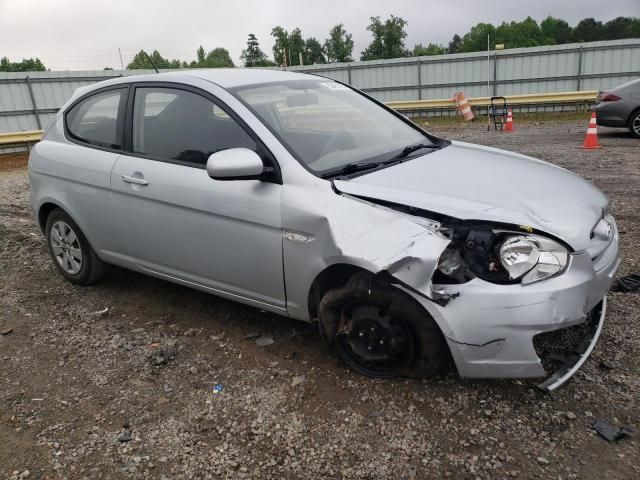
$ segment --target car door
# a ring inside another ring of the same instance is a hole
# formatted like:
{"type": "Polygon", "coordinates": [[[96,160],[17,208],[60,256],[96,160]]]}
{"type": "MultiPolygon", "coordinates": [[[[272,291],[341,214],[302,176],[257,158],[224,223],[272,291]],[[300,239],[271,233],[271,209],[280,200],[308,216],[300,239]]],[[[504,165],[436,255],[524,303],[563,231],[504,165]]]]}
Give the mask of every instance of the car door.
{"type": "Polygon", "coordinates": [[[127,152],[119,158],[114,167],[111,181],[115,217],[121,250],[128,259],[148,272],[256,302],[284,308],[285,300],[282,260],[281,199],[281,185],[275,182],[255,180],[218,181],[209,177],[205,169],[208,156],[216,151],[237,147],[250,148],[265,157],[266,150],[233,114],[216,103],[214,98],[199,90],[174,86],[137,86],[130,101],[127,125],[127,152]]]}

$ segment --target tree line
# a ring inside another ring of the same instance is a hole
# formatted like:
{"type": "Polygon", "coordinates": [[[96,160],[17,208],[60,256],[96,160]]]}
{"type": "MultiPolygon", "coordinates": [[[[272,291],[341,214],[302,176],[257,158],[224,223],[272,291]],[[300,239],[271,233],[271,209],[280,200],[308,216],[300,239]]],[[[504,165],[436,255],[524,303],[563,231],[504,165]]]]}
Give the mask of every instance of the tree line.
{"type": "MultiPolygon", "coordinates": [[[[585,18],[572,27],[564,20],[549,16],[540,23],[530,17],[520,21],[504,22],[496,26],[489,23],[478,23],[462,36],[455,34],[447,45],[431,42],[425,45],[418,43],[411,48],[406,47],[408,21],[400,17],[392,15],[384,20],[378,16],[372,17],[366,29],[371,35],[371,42],[359,55],[360,60],[388,59],[412,56],[423,56],[482,51],[487,49],[487,39],[489,35],[492,49],[495,44],[503,44],[505,48],[514,48],[630,38],[640,38],[640,17],[618,17],[606,22],[597,21],[593,18],[585,18]]],[[[354,44],[352,36],[341,23],[332,27],[323,41],[313,37],[304,38],[300,27],[289,31],[281,26],[275,26],[270,33],[274,41],[271,58],[261,49],[259,41],[253,33],[249,35],[240,59],[244,66],[283,66],[349,62],[354,60],[353,52],[354,44]]],[[[156,50],[148,54],[143,50],[137,53],[126,69],[152,69],[154,65],[160,69],[235,67],[228,49],[218,47],[208,52],[201,46],[197,49],[195,60],[187,61],[165,58],[156,50]]],[[[0,59],[0,71],[22,71],[47,70],[39,59],[25,59],[21,62],[10,62],[6,56],[0,59]]]]}

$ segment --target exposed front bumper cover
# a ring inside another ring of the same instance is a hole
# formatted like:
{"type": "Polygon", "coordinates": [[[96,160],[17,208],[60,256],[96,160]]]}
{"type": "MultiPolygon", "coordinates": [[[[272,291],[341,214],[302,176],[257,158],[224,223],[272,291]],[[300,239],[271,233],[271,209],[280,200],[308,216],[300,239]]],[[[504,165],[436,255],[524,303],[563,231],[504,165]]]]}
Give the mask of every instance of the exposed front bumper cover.
{"type": "Polygon", "coordinates": [[[543,382],[538,385],[538,388],[546,392],[551,392],[558,388],[568,381],[584,363],[591,353],[597,342],[602,330],[606,311],[606,296],[592,311],[586,325],[586,334],[573,353],[572,352],[559,369],[554,372],[543,382]]]}

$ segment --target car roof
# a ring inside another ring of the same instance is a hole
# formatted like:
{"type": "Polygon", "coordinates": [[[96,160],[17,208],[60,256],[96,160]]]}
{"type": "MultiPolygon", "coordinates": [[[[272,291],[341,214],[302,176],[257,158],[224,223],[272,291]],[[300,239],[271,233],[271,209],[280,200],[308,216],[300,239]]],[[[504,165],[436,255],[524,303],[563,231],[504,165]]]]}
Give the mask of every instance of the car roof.
{"type": "Polygon", "coordinates": [[[160,81],[179,82],[184,80],[187,84],[190,78],[199,78],[216,84],[223,88],[228,89],[241,86],[291,80],[306,80],[317,78],[311,75],[285,71],[256,68],[212,68],[207,69],[177,70],[153,74],[131,75],[116,78],[79,88],[78,91],[85,92],[94,90],[105,86],[123,84],[135,82],[155,82],[160,81]]]}
{"type": "MultiPolygon", "coordinates": [[[[210,81],[224,88],[232,88],[240,86],[281,81],[310,79],[310,75],[280,70],[265,69],[257,68],[213,68],[209,69],[196,69],[177,72],[173,72],[210,81]]],[[[156,74],[159,76],[164,74],[156,74]]]]}

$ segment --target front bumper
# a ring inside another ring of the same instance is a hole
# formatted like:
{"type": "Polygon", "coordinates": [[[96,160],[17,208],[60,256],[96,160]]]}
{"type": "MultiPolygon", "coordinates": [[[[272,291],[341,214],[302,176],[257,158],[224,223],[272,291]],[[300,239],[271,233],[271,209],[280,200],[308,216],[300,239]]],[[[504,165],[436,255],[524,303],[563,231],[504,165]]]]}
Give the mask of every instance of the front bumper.
{"type": "Polygon", "coordinates": [[[434,285],[433,289],[452,296],[460,294],[443,307],[423,298],[416,298],[431,314],[440,327],[447,341],[460,376],[475,378],[540,377],[551,374],[554,379],[544,386],[544,390],[553,390],[563,383],[582,365],[593,348],[602,328],[606,303],[605,298],[620,262],[618,255],[618,235],[615,229],[612,240],[606,248],[593,257],[588,251],[573,253],[567,268],[561,275],[529,285],[499,285],[486,282],[477,278],[462,285],[434,285]],[[553,331],[584,323],[593,316],[597,316],[597,328],[590,337],[579,358],[556,375],[551,372],[546,372],[534,346],[534,337],[540,333],[553,331]]]}
{"type": "MultiPolygon", "coordinates": [[[[546,392],[550,392],[561,386],[572,377],[574,373],[578,370],[587,359],[595,346],[602,330],[606,311],[606,296],[589,314],[586,321],[582,324],[571,328],[580,328],[581,332],[579,335],[578,342],[569,342],[573,344],[568,353],[566,350],[567,344],[561,345],[569,356],[562,358],[562,364],[544,381],[537,387],[546,392]]],[[[552,337],[555,336],[557,341],[557,333],[564,333],[563,330],[550,332],[552,337]]],[[[547,352],[545,360],[552,356],[554,352],[547,352]]],[[[544,351],[546,345],[542,345],[538,344],[538,348],[544,351]]],[[[537,337],[543,337],[547,334],[543,333],[537,337]]],[[[552,339],[550,343],[554,343],[552,339]]]]}

